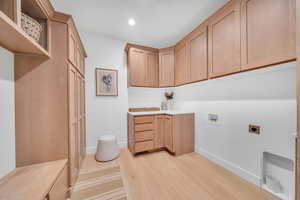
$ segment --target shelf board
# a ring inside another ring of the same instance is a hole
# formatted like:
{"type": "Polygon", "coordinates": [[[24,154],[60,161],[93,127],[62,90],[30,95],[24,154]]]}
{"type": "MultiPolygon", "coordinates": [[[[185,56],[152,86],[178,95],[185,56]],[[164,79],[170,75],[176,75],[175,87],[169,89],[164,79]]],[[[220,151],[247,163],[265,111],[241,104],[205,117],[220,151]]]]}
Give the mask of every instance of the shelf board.
{"type": "Polygon", "coordinates": [[[7,16],[2,12],[0,10],[0,31],[0,41],[0,45],[5,48],[15,53],[34,54],[45,56],[45,57],[50,58],[50,56],[48,52],[29,36],[19,27],[7,16]]]}

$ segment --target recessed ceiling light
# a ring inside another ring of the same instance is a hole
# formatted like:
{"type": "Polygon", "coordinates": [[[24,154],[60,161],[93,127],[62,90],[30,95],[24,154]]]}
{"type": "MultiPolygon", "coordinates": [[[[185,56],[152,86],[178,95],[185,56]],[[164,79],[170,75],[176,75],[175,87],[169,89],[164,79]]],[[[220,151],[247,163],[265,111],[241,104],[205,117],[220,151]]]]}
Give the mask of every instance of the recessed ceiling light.
{"type": "Polygon", "coordinates": [[[134,19],[132,18],[131,17],[128,21],[128,23],[130,26],[134,26],[136,23],[134,19]]]}

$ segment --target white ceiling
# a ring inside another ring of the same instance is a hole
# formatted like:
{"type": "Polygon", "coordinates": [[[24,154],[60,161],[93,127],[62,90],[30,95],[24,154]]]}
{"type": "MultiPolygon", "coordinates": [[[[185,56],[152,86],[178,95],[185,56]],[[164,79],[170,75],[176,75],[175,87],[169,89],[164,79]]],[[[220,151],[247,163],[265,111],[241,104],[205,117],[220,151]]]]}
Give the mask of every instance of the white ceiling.
{"type": "Polygon", "coordinates": [[[76,24],[80,31],[92,32],[121,40],[128,41],[159,48],[173,45],[181,39],[209,16],[226,3],[229,0],[51,0],[56,10],[70,14],[72,14],[75,19],[76,24]],[[136,21],[135,27],[130,27],[127,22],[132,16],[136,21]]]}

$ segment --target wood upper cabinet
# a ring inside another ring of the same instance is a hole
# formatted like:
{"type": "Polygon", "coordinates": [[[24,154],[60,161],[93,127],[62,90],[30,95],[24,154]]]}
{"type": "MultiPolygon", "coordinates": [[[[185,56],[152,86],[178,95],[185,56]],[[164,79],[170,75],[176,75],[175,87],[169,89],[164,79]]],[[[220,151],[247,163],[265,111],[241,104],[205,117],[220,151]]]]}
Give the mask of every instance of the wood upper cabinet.
{"type": "Polygon", "coordinates": [[[147,58],[146,54],[143,50],[132,48],[129,50],[128,57],[129,76],[129,80],[130,86],[144,86],[145,74],[147,70],[146,66],[147,58]]]}
{"type": "Polygon", "coordinates": [[[246,70],[274,64],[286,61],[294,60],[296,58],[295,33],[295,0],[242,0],[241,12],[242,20],[241,22],[242,26],[242,69],[246,70]]]}
{"type": "Polygon", "coordinates": [[[172,116],[166,115],[165,118],[165,125],[164,140],[164,144],[167,149],[171,152],[174,152],[174,144],[173,139],[174,141],[173,132],[173,121],[172,116]]]}
{"type": "Polygon", "coordinates": [[[147,62],[146,68],[146,72],[145,77],[146,77],[145,82],[147,87],[158,87],[158,54],[153,52],[146,52],[147,62]]]}
{"type": "Polygon", "coordinates": [[[155,116],[155,127],[154,144],[155,148],[159,149],[160,148],[164,147],[164,138],[165,122],[165,116],[163,115],[159,115],[155,116]]]}
{"type": "Polygon", "coordinates": [[[131,86],[144,87],[157,87],[158,85],[158,56],[157,52],[154,52],[136,48],[130,48],[128,52],[128,65],[129,71],[128,69],[129,77],[129,85],[131,86]]]}
{"type": "Polygon", "coordinates": [[[208,40],[207,33],[207,26],[204,26],[206,27],[200,29],[194,34],[192,36],[189,40],[187,45],[188,49],[187,58],[188,56],[188,62],[190,69],[190,73],[189,82],[195,82],[207,79],[208,77],[208,55],[207,38],[208,40]]]}
{"type": "Polygon", "coordinates": [[[175,84],[175,61],[174,48],[167,48],[169,49],[160,50],[159,55],[159,87],[173,87],[175,84]]]}
{"type": "Polygon", "coordinates": [[[187,47],[186,43],[182,44],[179,44],[179,45],[175,47],[175,85],[177,86],[185,84],[189,82],[190,70],[190,69],[187,63],[187,47]]]}
{"type": "MultiPolygon", "coordinates": [[[[130,80],[132,86],[157,87],[157,83],[156,56],[147,54],[147,50],[159,52],[158,87],[172,87],[214,78],[248,70],[295,60],[296,58],[296,30],[295,26],[296,18],[295,8],[296,4],[295,0],[230,0],[227,4],[210,17],[203,23],[177,43],[173,50],[172,48],[160,49],[155,49],[148,47],[143,47],[143,53],[136,55],[137,59],[133,61],[130,80]],[[151,65],[155,67],[147,67],[151,65]]],[[[132,45],[135,47],[142,47],[137,45],[132,45]]]]}
{"type": "Polygon", "coordinates": [[[240,5],[237,1],[233,0],[229,3],[209,19],[209,42],[208,40],[209,48],[209,77],[211,78],[225,75],[241,71],[241,65],[240,30],[240,5]]]}

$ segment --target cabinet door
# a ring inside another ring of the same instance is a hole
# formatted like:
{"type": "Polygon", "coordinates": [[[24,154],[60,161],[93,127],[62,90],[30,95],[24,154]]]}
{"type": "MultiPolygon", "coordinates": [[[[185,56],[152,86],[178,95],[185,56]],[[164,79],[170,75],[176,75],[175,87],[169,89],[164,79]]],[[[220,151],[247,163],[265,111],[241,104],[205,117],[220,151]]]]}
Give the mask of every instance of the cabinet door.
{"type": "Polygon", "coordinates": [[[163,115],[157,115],[159,116],[155,116],[155,126],[154,141],[154,145],[156,149],[162,148],[164,145],[164,140],[165,118],[164,120],[165,116],[163,115]]]}
{"type": "Polygon", "coordinates": [[[81,132],[81,154],[82,158],[84,158],[86,153],[86,122],[85,105],[85,81],[86,80],[82,79],[81,90],[81,121],[82,119],[81,126],[82,124],[81,129],[82,129],[81,132]]]}
{"type": "Polygon", "coordinates": [[[141,86],[139,87],[145,86],[145,82],[146,78],[145,76],[147,69],[147,57],[146,53],[142,50],[131,48],[129,51],[128,62],[129,68],[129,72],[130,86],[141,86]]]}
{"type": "Polygon", "coordinates": [[[69,61],[75,66],[77,65],[77,49],[76,38],[74,33],[72,29],[70,27],[68,31],[69,32],[68,45],[69,45],[68,54],[69,61]]]}
{"type": "Polygon", "coordinates": [[[209,22],[209,77],[216,77],[225,75],[237,72],[239,72],[241,68],[240,47],[240,5],[234,0],[233,0],[211,18],[209,22]]]}
{"type": "Polygon", "coordinates": [[[295,0],[242,0],[242,23],[242,69],[251,69],[269,65],[296,59],[295,32],[295,0]]]}
{"type": "Polygon", "coordinates": [[[175,83],[175,64],[174,49],[164,52],[159,53],[159,87],[173,87],[175,83]]]}
{"type": "Polygon", "coordinates": [[[188,82],[189,72],[190,74],[189,68],[187,64],[187,52],[186,44],[183,45],[175,49],[175,84],[176,86],[185,84],[188,82]]]}
{"type": "Polygon", "coordinates": [[[158,87],[158,54],[156,53],[151,52],[147,52],[147,66],[145,73],[146,73],[145,76],[146,78],[145,83],[144,85],[148,87],[158,87]]]}
{"type": "Polygon", "coordinates": [[[79,136],[80,138],[79,151],[79,155],[81,160],[80,164],[81,164],[85,155],[85,112],[84,108],[85,100],[85,96],[84,92],[85,92],[84,88],[85,86],[84,79],[81,75],[80,78],[80,84],[79,82],[80,88],[80,93],[78,96],[79,100],[80,98],[79,109],[79,124],[80,132],[79,136]]]}
{"type": "Polygon", "coordinates": [[[164,141],[164,145],[170,152],[174,152],[174,148],[173,144],[174,146],[173,139],[173,123],[172,116],[165,116],[165,124],[164,141]]]}
{"type": "Polygon", "coordinates": [[[82,126],[83,126],[82,121],[83,116],[82,115],[82,85],[82,78],[80,74],[78,72],[77,75],[77,96],[76,94],[77,102],[77,111],[78,109],[77,115],[78,113],[77,120],[77,131],[78,129],[77,136],[78,140],[77,141],[77,150],[76,155],[78,158],[78,165],[80,168],[82,161],[82,126]]]}
{"type": "Polygon", "coordinates": [[[80,66],[81,72],[83,75],[84,77],[85,75],[85,58],[82,52],[81,54],[81,58],[80,62],[81,60],[80,66]]]}
{"type": "Polygon", "coordinates": [[[190,66],[190,71],[191,69],[189,82],[195,82],[207,79],[208,75],[207,76],[208,62],[208,57],[207,52],[208,54],[207,41],[207,27],[206,27],[201,30],[200,30],[188,41],[189,45],[188,59],[190,66]]]}
{"type": "Polygon", "coordinates": [[[78,123],[77,125],[78,119],[78,104],[77,93],[78,95],[77,86],[77,73],[75,68],[70,64],[69,65],[68,85],[69,99],[69,153],[70,175],[70,183],[73,184],[75,183],[77,175],[79,170],[78,161],[78,123]]]}
{"type": "Polygon", "coordinates": [[[0,11],[4,13],[6,15],[17,24],[19,23],[18,20],[18,12],[17,14],[18,10],[17,7],[18,5],[16,4],[19,4],[19,0],[1,0],[0,3],[0,11]]]}
{"type": "Polygon", "coordinates": [[[82,58],[81,54],[81,50],[79,45],[77,43],[76,48],[76,65],[75,65],[80,72],[81,72],[81,56],[82,58]]]}

